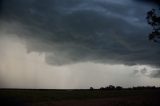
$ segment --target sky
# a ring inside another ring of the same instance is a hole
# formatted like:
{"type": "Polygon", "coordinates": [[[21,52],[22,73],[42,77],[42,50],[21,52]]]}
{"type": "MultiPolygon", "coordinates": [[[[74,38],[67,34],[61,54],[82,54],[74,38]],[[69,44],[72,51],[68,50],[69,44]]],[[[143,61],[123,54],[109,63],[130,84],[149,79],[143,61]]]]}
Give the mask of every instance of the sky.
{"type": "Polygon", "coordinates": [[[29,0],[25,1],[19,0],[0,0],[0,88],[33,88],[37,89],[41,88],[48,89],[83,89],[91,87],[98,88],[107,86],[111,84],[117,86],[127,87],[140,86],[160,86],[160,45],[149,41],[147,38],[152,29],[147,23],[145,18],[147,12],[153,8],[158,8],[159,4],[158,0],[44,0],[29,0]]]}

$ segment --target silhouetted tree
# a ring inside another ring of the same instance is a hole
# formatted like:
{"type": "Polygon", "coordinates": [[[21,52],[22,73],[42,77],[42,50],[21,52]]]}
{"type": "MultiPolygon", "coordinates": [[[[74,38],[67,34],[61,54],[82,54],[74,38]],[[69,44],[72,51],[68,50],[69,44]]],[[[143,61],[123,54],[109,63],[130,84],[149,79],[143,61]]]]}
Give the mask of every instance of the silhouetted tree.
{"type": "Polygon", "coordinates": [[[94,88],[92,87],[90,87],[90,90],[94,90],[94,88]]]}
{"type": "Polygon", "coordinates": [[[113,89],[115,89],[115,86],[111,85],[109,85],[108,88],[113,89]]]}
{"type": "Polygon", "coordinates": [[[149,35],[149,40],[156,42],[160,42],[160,16],[157,15],[159,14],[157,14],[155,9],[150,10],[152,11],[147,12],[147,17],[146,17],[148,24],[152,26],[153,30],[149,35]]]}
{"type": "Polygon", "coordinates": [[[117,90],[121,90],[124,89],[120,86],[116,86],[115,90],[116,89],[117,90]]]}
{"type": "Polygon", "coordinates": [[[106,87],[105,86],[105,90],[115,90],[115,86],[111,85],[110,85],[106,87]]]}
{"type": "Polygon", "coordinates": [[[105,88],[103,87],[101,87],[100,90],[105,90],[105,88]]]}

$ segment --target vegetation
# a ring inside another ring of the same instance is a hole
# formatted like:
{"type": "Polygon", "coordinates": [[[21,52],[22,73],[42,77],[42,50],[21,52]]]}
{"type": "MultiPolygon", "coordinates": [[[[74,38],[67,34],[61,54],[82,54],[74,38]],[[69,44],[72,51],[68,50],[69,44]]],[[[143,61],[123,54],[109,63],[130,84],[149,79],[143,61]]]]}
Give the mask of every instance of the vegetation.
{"type": "Polygon", "coordinates": [[[146,18],[149,25],[152,26],[152,30],[153,29],[151,33],[149,35],[149,40],[159,43],[160,43],[160,16],[157,15],[159,14],[157,14],[155,9],[150,10],[152,11],[147,12],[147,17],[146,18]]]}

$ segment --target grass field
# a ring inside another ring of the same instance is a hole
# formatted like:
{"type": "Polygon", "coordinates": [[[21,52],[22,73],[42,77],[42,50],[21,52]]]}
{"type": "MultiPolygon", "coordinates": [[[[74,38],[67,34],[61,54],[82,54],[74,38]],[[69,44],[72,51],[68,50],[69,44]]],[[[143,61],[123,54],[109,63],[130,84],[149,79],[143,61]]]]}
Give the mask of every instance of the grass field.
{"type": "Polygon", "coordinates": [[[1,89],[0,92],[0,106],[4,106],[8,105],[13,106],[39,106],[107,106],[153,106],[160,106],[160,91],[159,89],[151,90],[112,90],[108,91],[102,90],[92,90],[94,91],[88,90],[33,90],[25,89],[27,90],[21,89],[18,90],[14,89],[1,89]]]}

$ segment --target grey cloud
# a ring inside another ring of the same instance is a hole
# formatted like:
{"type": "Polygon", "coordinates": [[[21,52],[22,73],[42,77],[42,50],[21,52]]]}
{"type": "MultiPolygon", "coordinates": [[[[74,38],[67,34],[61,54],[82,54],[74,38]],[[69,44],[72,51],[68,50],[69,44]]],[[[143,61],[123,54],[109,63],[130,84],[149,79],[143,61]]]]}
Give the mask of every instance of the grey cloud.
{"type": "Polygon", "coordinates": [[[139,73],[142,75],[152,78],[160,78],[160,70],[157,69],[153,70],[149,70],[146,68],[144,68],[139,70],[135,70],[134,69],[133,74],[136,75],[139,73]]]}
{"type": "Polygon", "coordinates": [[[146,75],[148,71],[146,68],[144,68],[137,70],[133,70],[133,75],[141,74],[146,76],[146,75]]]}
{"type": "Polygon", "coordinates": [[[131,74],[135,75],[139,73],[139,70],[133,70],[133,73],[131,74]]]}
{"type": "Polygon", "coordinates": [[[147,73],[147,69],[145,68],[144,67],[141,71],[142,74],[146,74],[147,73]]]}
{"type": "Polygon", "coordinates": [[[149,76],[153,78],[160,78],[160,70],[153,70],[151,74],[149,76]]]}
{"type": "Polygon", "coordinates": [[[148,6],[138,4],[138,2],[134,2],[130,0],[123,3],[114,3],[109,0],[108,1],[100,0],[92,0],[88,1],[84,0],[44,0],[29,0],[25,1],[19,0],[6,0],[3,5],[3,9],[2,16],[1,20],[6,21],[12,21],[17,22],[22,24],[24,29],[28,31],[27,33],[22,31],[18,36],[27,41],[26,43],[28,51],[32,52],[44,52],[46,56],[46,63],[54,65],[59,65],[72,64],[72,63],[88,61],[105,63],[116,64],[125,64],[130,65],[141,64],[158,66],[160,62],[159,57],[160,59],[160,47],[155,44],[150,44],[147,40],[147,36],[149,32],[149,28],[146,23],[145,17],[146,13],[152,6],[148,6]]]}

